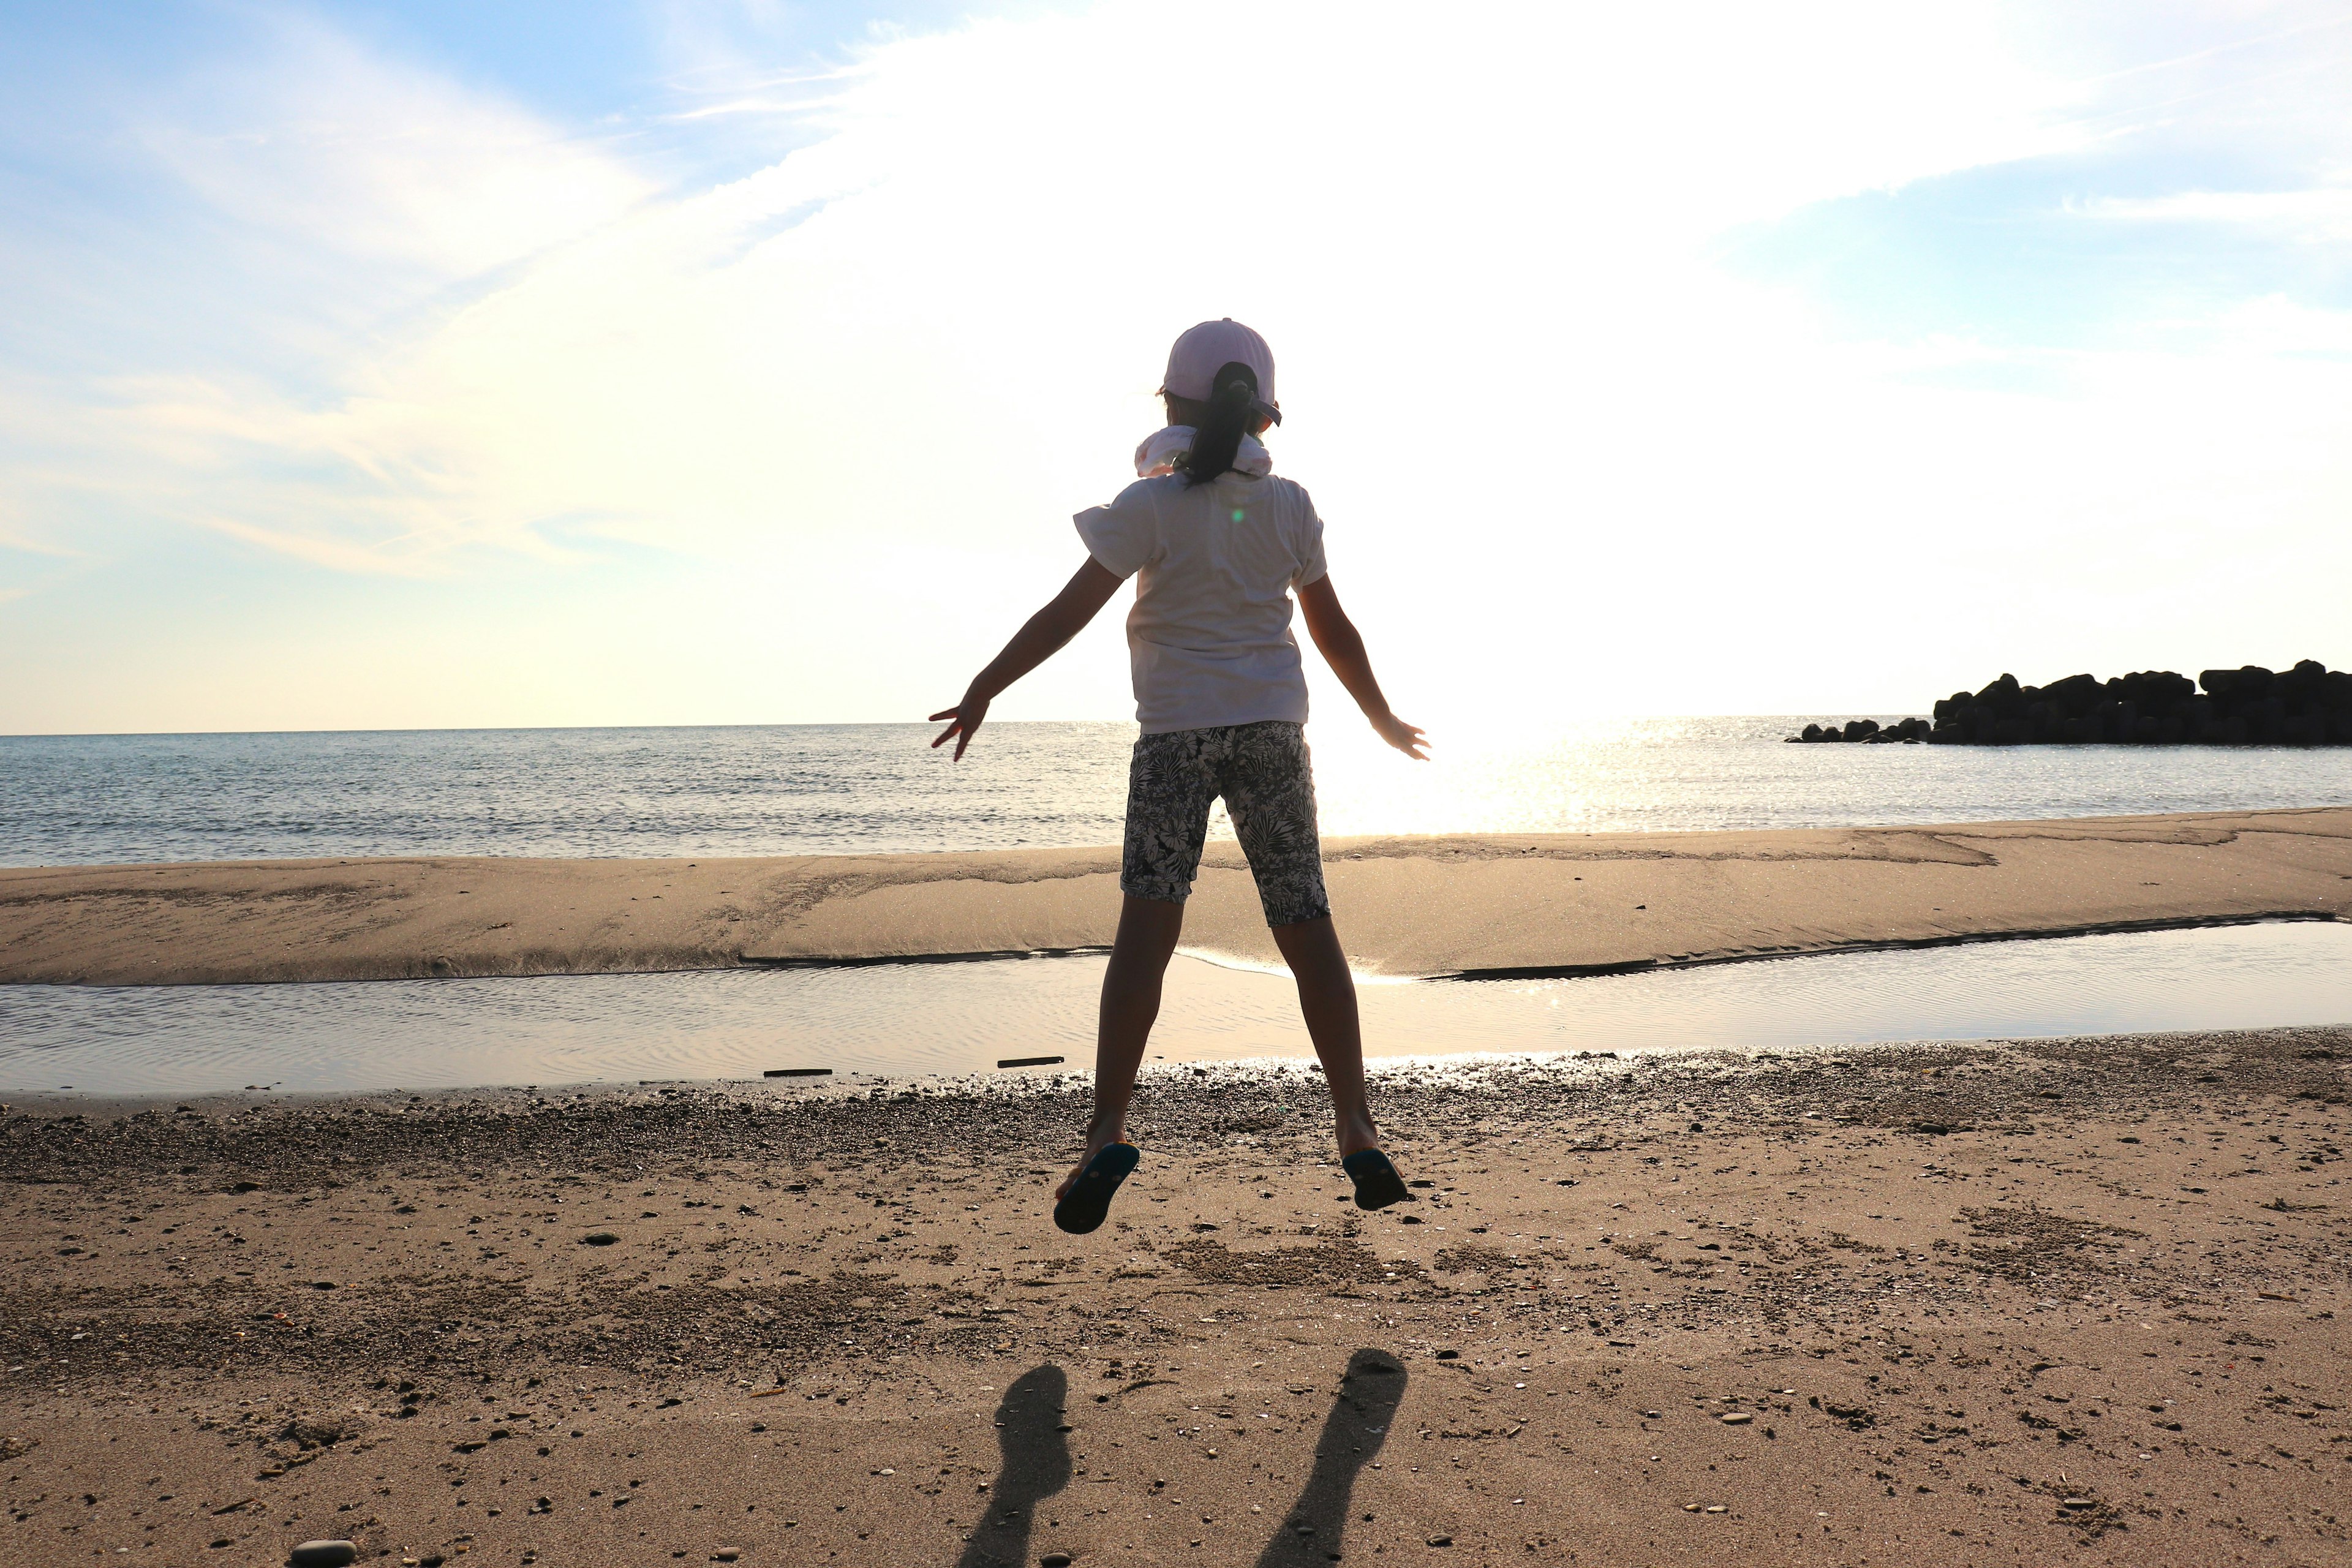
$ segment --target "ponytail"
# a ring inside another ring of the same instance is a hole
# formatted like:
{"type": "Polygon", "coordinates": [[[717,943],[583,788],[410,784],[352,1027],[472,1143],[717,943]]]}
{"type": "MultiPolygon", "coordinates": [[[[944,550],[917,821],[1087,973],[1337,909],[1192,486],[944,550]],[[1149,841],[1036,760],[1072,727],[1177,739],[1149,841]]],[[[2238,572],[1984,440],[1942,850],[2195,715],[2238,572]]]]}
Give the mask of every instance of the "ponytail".
{"type": "Polygon", "coordinates": [[[1231,361],[1221,367],[1213,378],[1211,395],[1203,405],[1191,449],[1180,461],[1188,487],[1215,479],[1231,469],[1258,407],[1256,374],[1247,364],[1231,361]]]}

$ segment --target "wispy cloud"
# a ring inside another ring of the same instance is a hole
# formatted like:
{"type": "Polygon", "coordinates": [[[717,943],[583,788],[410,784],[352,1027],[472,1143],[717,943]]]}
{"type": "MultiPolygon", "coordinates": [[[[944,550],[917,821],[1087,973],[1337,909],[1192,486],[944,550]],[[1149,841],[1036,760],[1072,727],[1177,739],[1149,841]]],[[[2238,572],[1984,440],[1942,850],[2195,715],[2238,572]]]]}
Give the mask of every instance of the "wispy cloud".
{"type": "Polygon", "coordinates": [[[655,185],[597,144],[432,72],[373,58],[331,30],[282,13],[265,27],[258,54],[202,68],[178,81],[131,130],[142,146],[220,215],[256,232],[374,267],[404,264],[446,277],[471,277],[530,257],[610,222],[654,193],[655,185]]]}
{"type": "Polygon", "coordinates": [[[2100,197],[2080,205],[2086,216],[2124,222],[2256,226],[2279,230],[2283,237],[2307,242],[2338,241],[2352,237],[2352,185],[2338,184],[2275,191],[2189,191],[2152,197],[2100,197]]]}
{"type": "Polygon", "coordinates": [[[1223,298],[1297,317],[1288,341],[1360,360],[1342,301],[1420,298],[1427,353],[1507,377],[1530,329],[1586,346],[1651,338],[1665,321],[1633,329],[1626,309],[1686,317],[1676,293],[1700,285],[1685,247],[1723,225],[1827,195],[2051,147],[2039,120],[2063,88],[2016,65],[1977,24],[1889,20],[1860,8],[1799,34],[1729,7],[1702,41],[1659,24],[1512,13],[1507,37],[1432,48],[1417,30],[1331,25],[1319,14],[1204,16],[1174,37],[1151,8],[1121,6],[881,44],[827,81],[820,139],[740,181],[656,197],[612,157],[429,76],[366,60],[331,38],[298,31],[268,70],[187,85],[188,124],[147,134],[191,189],[239,222],[353,257],[362,277],[404,265],[484,286],[359,342],[322,384],[140,400],[120,422],[159,457],[217,470],[252,512],[308,511],[321,462],[342,465],[360,504],[316,521],[252,521],[253,538],[318,540],[320,560],[356,565],[387,560],[384,546],[350,532],[394,526],[413,551],[529,545],[537,519],[595,510],[627,536],[688,549],[733,547],[763,530],[852,528],[871,516],[930,537],[992,488],[1020,508],[1055,507],[1098,457],[992,473],[992,458],[1035,449],[1079,402],[1136,388],[1171,321],[1223,298]],[[1255,208],[1250,244],[1221,247],[1170,228],[1171,214],[1233,200],[1255,208]],[[1222,68],[1230,32],[1246,21],[1255,47],[1286,82],[1278,95],[1222,68]],[[286,463],[299,476],[300,509],[268,495],[286,463]],[[1198,126],[1171,154],[1166,126],[1198,126]]]}
{"type": "MultiPolygon", "coordinates": [[[[1255,320],[1284,356],[1283,465],[1315,484],[1346,576],[1427,608],[1391,635],[1452,690],[1492,688],[1494,669],[1631,660],[1625,701],[1745,704],[1761,646],[1783,664],[1842,663],[1862,612],[1792,609],[1936,597],[1927,635],[1978,643],[2130,617],[2210,532],[2314,540],[2352,493],[2339,459],[2352,384],[2283,340],[2330,341],[2343,314],[2321,301],[2199,300],[2194,349],[1864,341],[1831,327],[1836,299],[1732,276],[1712,252],[1719,236],[1832,201],[2185,131],[2179,104],[2221,93],[2213,138],[2258,135],[2274,174],[2326,132],[2251,118],[2229,70],[2264,71],[2266,56],[2203,36],[2059,47],[2025,12],[1849,5],[1806,9],[1473,6],[1441,29],[1402,6],[1197,5],[1173,27],[1163,6],[1119,2],[877,39],[826,69],[782,68],[740,32],[694,33],[677,46],[673,95],[645,113],[675,127],[772,120],[783,150],[726,179],[686,178],[607,126],[562,127],[441,70],[371,53],[310,21],[271,23],[259,54],[162,83],[130,125],[171,192],[165,249],[228,331],[190,320],[105,363],[47,368],[40,398],[0,372],[0,405],[47,410],[0,442],[0,500],[28,536],[67,542],[141,523],[219,536],[339,574],[459,583],[526,562],[575,573],[609,543],[688,563],[740,623],[761,624],[755,583],[813,647],[861,649],[856,674],[797,683],[884,708],[879,643],[902,635],[960,662],[1006,605],[946,594],[906,628],[877,632],[918,561],[1008,584],[1076,552],[1063,518],[1119,483],[1170,333],[1206,315],[1255,320]],[[2005,584],[1997,563],[2022,559],[2084,588],[2005,584]]],[[[2261,229],[2286,244],[2342,236],[2347,195],[2309,173],[2257,193],[2212,190],[2210,159],[2163,184],[2084,195],[2073,222],[2261,229]]]]}

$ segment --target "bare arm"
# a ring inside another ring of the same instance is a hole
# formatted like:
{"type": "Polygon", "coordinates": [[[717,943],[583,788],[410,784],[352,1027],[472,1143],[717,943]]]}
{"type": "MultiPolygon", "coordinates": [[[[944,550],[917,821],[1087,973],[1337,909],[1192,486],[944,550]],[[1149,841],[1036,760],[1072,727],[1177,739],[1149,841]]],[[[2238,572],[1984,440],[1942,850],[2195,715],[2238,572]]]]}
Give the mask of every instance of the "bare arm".
{"type": "Polygon", "coordinates": [[[1360,636],[1341,605],[1328,574],[1297,590],[1298,602],[1312,640],[1382,739],[1414,760],[1427,760],[1425,734],[1418,728],[1404,722],[1392,713],[1374,675],[1360,636]]]}
{"type": "Polygon", "coordinates": [[[931,715],[930,721],[953,721],[931,744],[935,749],[951,738],[956,738],[955,758],[959,761],[983,721],[992,700],[1064,646],[1096,616],[1120,585],[1121,580],[1090,556],[1053,600],[1033,616],[971,684],[959,705],[931,715]]]}

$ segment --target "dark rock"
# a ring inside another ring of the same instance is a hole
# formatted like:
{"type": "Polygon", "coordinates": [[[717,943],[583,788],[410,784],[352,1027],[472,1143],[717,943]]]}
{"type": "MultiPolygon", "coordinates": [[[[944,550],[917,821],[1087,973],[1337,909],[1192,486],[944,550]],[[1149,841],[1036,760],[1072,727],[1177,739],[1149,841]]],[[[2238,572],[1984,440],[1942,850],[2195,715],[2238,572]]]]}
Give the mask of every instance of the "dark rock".
{"type": "Polygon", "coordinates": [[[2172,670],[2141,670],[2102,680],[2087,673],[2068,676],[2043,688],[2025,685],[2008,673],[1976,692],[1960,691],[1934,702],[1931,718],[1908,718],[1884,728],[1869,719],[1808,726],[1791,740],[1879,742],[1922,741],[1938,744],[2352,745],[2352,671],[2333,671],[2307,658],[2283,674],[2257,666],[2202,670],[2197,681],[2172,670]]]}
{"type": "Polygon", "coordinates": [[[293,1548],[288,1559],[289,1568],[345,1568],[355,1562],[358,1551],[352,1542],[341,1540],[317,1540],[302,1543],[293,1548]]]}
{"type": "Polygon", "coordinates": [[[616,1244],[621,1239],[616,1234],[607,1231],[596,1231],[586,1234],[583,1239],[583,1244],[593,1247],[604,1247],[616,1244]]]}

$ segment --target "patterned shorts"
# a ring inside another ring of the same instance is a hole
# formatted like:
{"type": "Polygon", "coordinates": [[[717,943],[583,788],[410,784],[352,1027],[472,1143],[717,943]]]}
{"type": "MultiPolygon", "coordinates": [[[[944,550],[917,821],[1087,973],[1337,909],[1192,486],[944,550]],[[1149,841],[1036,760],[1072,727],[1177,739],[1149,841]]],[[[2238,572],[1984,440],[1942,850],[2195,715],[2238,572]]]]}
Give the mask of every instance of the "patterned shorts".
{"type": "Polygon", "coordinates": [[[1181,903],[1187,898],[1199,868],[1212,804],[1222,795],[1253,873],[1269,927],[1323,918],[1330,913],[1323,878],[1309,752],[1299,723],[1269,721],[1147,735],[1139,738],[1132,755],[1120,886],[1131,897],[1181,903]]]}

